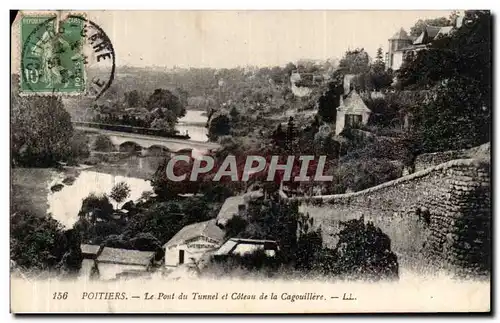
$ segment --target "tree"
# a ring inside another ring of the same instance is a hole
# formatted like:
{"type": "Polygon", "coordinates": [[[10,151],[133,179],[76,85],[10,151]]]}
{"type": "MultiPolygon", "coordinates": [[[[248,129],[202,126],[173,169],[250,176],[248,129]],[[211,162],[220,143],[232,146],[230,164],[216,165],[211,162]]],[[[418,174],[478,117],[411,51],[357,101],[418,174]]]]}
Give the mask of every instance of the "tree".
{"type": "Polygon", "coordinates": [[[385,71],[385,64],[383,55],[383,51],[381,47],[380,47],[377,49],[376,58],[372,64],[371,66],[371,70],[376,73],[380,73],[384,71],[385,71]]]}
{"type": "Polygon", "coordinates": [[[384,63],[383,50],[380,46],[377,50],[375,62],[376,63],[381,64],[379,63],[384,63]]]}
{"type": "Polygon", "coordinates": [[[285,66],[284,71],[288,76],[292,75],[290,74],[297,69],[297,66],[291,62],[290,62],[285,66]]]}
{"type": "Polygon", "coordinates": [[[297,131],[293,117],[290,116],[287,124],[286,137],[285,144],[285,148],[288,152],[292,153],[296,151],[298,140],[297,142],[298,131],[297,131]]]}
{"type": "Polygon", "coordinates": [[[230,134],[231,126],[231,121],[229,117],[226,112],[216,112],[211,118],[209,124],[208,131],[208,135],[209,139],[213,141],[217,139],[218,137],[228,135],[230,134]]]}
{"type": "Polygon", "coordinates": [[[91,192],[82,202],[82,206],[79,213],[79,217],[87,221],[94,226],[98,219],[102,220],[107,221],[109,220],[114,209],[107,196],[103,194],[104,195],[97,195],[91,192]]]}
{"type": "Polygon", "coordinates": [[[344,57],[339,61],[339,67],[340,71],[344,74],[356,74],[368,72],[369,68],[370,58],[367,52],[362,48],[361,49],[349,50],[345,53],[344,57]]]}
{"type": "Polygon", "coordinates": [[[343,81],[343,76],[339,71],[335,71],[332,76],[332,80],[329,82],[327,90],[318,100],[318,113],[321,117],[323,121],[328,123],[335,122],[337,109],[340,103],[340,96],[344,94],[343,81]]]}
{"type": "Polygon", "coordinates": [[[229,113],[232,119],[236,119],[238,118],[240,114],[237,108],[235,107],[237,106],[232,106],[229,113]]]}
{"type": "Polygon", "coordinates": [[[482,99],[481,86],[477,81],[466,78],[459,78],[451,80],[445,84],[436,86],[433,90],[434,94],[417,112],[415,130],[422,146],[421,150],[424,152],[431,152],[461,149],[474,147],[484,143],[490,141],[491,131],[491,109],[482,99]]]}
{"type": "Polygon", "coordinates": [[[175,163],[173,171],[174,174],[179,175],[185,174],[186,176],[184,180],[180,181],[173,181],[167,177],[166,170],[169,159],[165,158],[158,167],[151,180],[154,191],[161,199],[173,199],[177,198],[179,194],[193,193],[197,193],[201,184],[200,181],[190,181],[190,176],[192,169],[194,160],[192,157],[189,162],[182,161],[175,163]]]}
{"type": "Polygon", "coordinates": [[[15,94],[12,97],[11,124],[11,150],[14,163],[25,166],[45,167],[54,165],[58,161],[63,161],[67,160],[70,153],[70,141],[73,135],[73,129],[70,116],[64,108],[61,98],[53,96],[39,96],[21,97],[15,94]]]}
{"type": "Polygon", "coordinates": [[[451,20],[445,17],[440,17],[438,18],[428,19],[424,20],[420,19],[415,23],[415,25],[410,28],[410,36],[417,37],[424,31],[426,26],[434,26],[439,27],[450,26],[452,22],[451,20]]]}
{"type": "Polygon", "coordinates": [[[129,219],[126,229],[131,237],[135,236],[139,233],[148,233],[150,234],[159,241],[163,243],[170,240],[175,234],[185,226],[182,210],[178,201],[167,202],[155,203],[148,208],[142,210],[137,214],[129,219]]]}
{"type": "Polygon", "coordinates": [[[283,131],[281,122],[279,123],[275,130],[273,132],[271,136],[272,141],[274,146],[278,147],[279,148],[283,148],[285,147],[286,137],[286,133],[283,131]]]}
{"type": "Polygon", "coordinates": [[[325,155],[329,157],[334,158],[338,156],[338,150],[339,148],[337,143],[333,139],[334,134],[332,130],[329,126],[325,125],[320,127],[319,131],[315,134],[314,139],[314,143],[316,155],[325,155]]]}
{"type": "Polygon", "coordinates": [[[277,84],[281,84],[285,81],[287,76],[285,71],[280,67],[278,66],[274,66],[270,71],[270,77],[273,81],[273,82],[277,84]]]}
{"type": "Polygon", "coordinates": [[[270,199],[264,200],[254,200],[249,203],[246,220],[248,223],[244,231],[236,235],[239,237],[247,238],[275,240],[283,251],[293,259],[293,252],[296,248],[297,240],[298,219],[299,215],[298,208],[298,203],[294,202],[278,200],[274,195],[270,199]]]}
{"type": "Polygon", "coordinates": [[[178,97],[173,94],[169,90],[163,89],[156,89],[149,97],[146,103],[146,108],[152,113],[154,117],[162,119],[169,125],[168,129],[173,129],[178,119],[179,118],[185,115],[186,111],[184,106],[178,97]]]}
{"type": "Polygon", "coordinates": [[[173,117],[169,117],[165,118],[156,118],[151,122],[150,127],[156,129],[167,131],[171,131],[174,129],[175,125],[176,124],[172,123],[173,117]]]}
{"type": "Polygon", "coordinates": [[[120,182],[116,184],[115,184],[112,189],[110,195],[110,197],[118,203],[118,204],[122,202],[128,197],[129,197],[131,191],[129,186],[124,182],[120,182]]]}
{"type": "Polygon", "coordinates": [[[394,279],[398,278],[399,270],[398,262],[396,254],[391,251],[391,242],[390,238],[371,222],[365,223],[363,216],[359,219],[355,219],[340,223],[343,228],[339,233],[337,245],[334,251],[335,258],[337,259],[335,266],[336,268],[335,272],[357,278],[362,277],[376,280],[384,278],[394,279]]]}
{"type": "Polygon", "coordinates": [[[97,135],[93,144],[93,148],[98,151],[110,152],[115,150],[115,147],[111,140],[108,136],[104,135],[97,135]]]}
{"type": "Polygon", "coordinates": [[[464,26],[452,32],[450,36],[434,40],[427,50],[420,51],[413,57],[409,57],[403,64],[398,74],[399,87],[424,91],[428,94],[421,107],[415,111],[415,131],[414,136],[421,144],[421,152],[429,152],[442,150],[468,148],[472,146],[481,144],[490,140],[491,124],[491,70],[491,16],[489,11],[466,11],[464,18],[464,26]]]}
{"type": "Polygon", "coordinates": [[[136,90],[131,90],[133,91],[126,92],[125,95],[125,100],[129,108],[133,108],[138,107],[141,99],[141,97],[138,91],[136,90]]]}
{"type": "Polygon", "coordinates": [[[368,71],[361,73],[357,75],[353,78],[352,82],[355,88],[359,91],[373,91],[371,90],[379,91],[390,86],[393,81],[392,73],[386,70],[384,61],[382,48],[378,48],[376,58],[370,66],[368,71]]]}
{"type": "Polygon", "coordinates": [[[89,139],[85,133],[79,131],[75,131],[71,139],[70,140],[70,144],[69,148],[68,157],[71,161],[76,162],[78,158],[86,158],[90,156],[89,139]]]}
{"type": "Polygon", "coordinates": [[[81,263],[81,255],[80,244],[77,236],[71,230],[65,231],[60,223],[49,215],[42,217],[35,215],[28,211],[19,209],[13,205],[10,221],[10,257],[19,267],[29,269],[57,269],[74,272],[80,269],[81,263]]]}
{"type": "Polygon", "coordinates": [[[233,217],[229,219],[224,227],[225,231],[225,238],[227,239],[238,236],[238,235],[246,229],[248,225],[248,223],[242,216],[238,215],[234,215],[233,217]]]}

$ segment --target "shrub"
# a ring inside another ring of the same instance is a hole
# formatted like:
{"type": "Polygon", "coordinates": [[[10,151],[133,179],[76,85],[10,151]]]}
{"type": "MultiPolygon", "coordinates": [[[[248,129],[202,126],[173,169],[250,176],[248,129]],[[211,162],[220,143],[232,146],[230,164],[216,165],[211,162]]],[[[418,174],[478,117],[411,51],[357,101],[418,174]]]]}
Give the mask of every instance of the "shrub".
{"type": "Polygon", "coordinates": [[[89,140],[85,133],[79,131],[75,131],[69,142],[69,152],[68,159],[73,162],[77,162],[79,159],[86,158],[90,157],[89,140]]]}
{"type": "Polygon", "coordinates": [[[256,274],[262,274],[268,277],[276,273],[282,262],[279,253],[275,256],[268,256],[264,250],[260,249],[251,253],[222,256],[214,256],[210,257],[209,261],[203,272],[206,274],[213,274],[219,277],[223,274],[226,275],[234,275],[243,277],[248,275],[249,273],[256,274]]]}
{"type": "Polygon", "coordinates": [[[18,96],[17,93],[12,93],[11,112],[11,150],[14,163],[22,166],[43,167],[51,166],[60,160],[67,161],[68,151],[73,133],[73,127],[71,121],[71,117],[65,109],[63,104],[60,98],[53,96],[44,96],[22,97],[18,96]]]}
{"type": "Polygon", "coordinates": [[[78,237],[73,230],[64,231],[62,225],[49,215],[45,217],[40,217],[27,211],[19,211],[13,210],[10,221],[11,227],[10,242],[10,250],[11,260],[15,261],[17,265],[24,268],[39,269],[59,269],[71,271],[71,272],[78,271],[81,265],[81,256],[80,243],[78,237]]]}
{"type": "Polygon", "coordinates": [[[115,150],[115,148],[110,138],[105,135],[98,135],[95,139],[95,141],[92,148],[98,151],[110,152],[115,150]]]}
{"type": "Polygon", "coordinates": [[[363,218],[340,222],[344,227],[338,234],[339,239],[334,252],[334,256],[336,260],[334,271],[339,274],[350,276],[354,278],[368,278],[374,280],[385,278],[393,279],[398,277],[398,264],[397,257],[391,250],[391,242],[390,238],[371,222],[365,223],[363,218]]]}
{"type": "Polygon", "coordinates": [[[120,182],[116,184],[115,184],[112,189],[110,195],[110,197],[118,203],[120,203],[124,201],[127,197],[129,197],[131,191],[129,185],[124,182],[120,182]]]}
{"type": "Polygon", "coordinates": [[[372,158],[368,159],[361,159],[348,161],[341,164],[334,172],[334,183],[332,183],[336,190],[339,190],[339,187],[352,190],[353,191],[358,191],[366,189],[400,177],[402,174],[402,164],[400,165],[396,162],[382,158],[372,158]]]}
{"type": "Polygon", "coordinates": [[[227,222],[225,226],[225,238],[229,238],[237,236],[239,234],[245,230],[248,224],[248,222],[242,217],[238,215],[236,215],[227,221],[227,222]]]}

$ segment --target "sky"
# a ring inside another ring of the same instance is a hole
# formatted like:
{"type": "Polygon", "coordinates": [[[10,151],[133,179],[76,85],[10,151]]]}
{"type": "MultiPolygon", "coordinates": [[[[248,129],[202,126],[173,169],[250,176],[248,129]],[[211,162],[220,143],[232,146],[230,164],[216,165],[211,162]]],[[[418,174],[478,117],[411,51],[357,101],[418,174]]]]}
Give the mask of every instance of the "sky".
{"type": "Polygon", "coordinates": [[[202,67],[211,67],[218,68],[250,65],[257,66],[283,66],[288,62],[295,62],[300,59],[340,59],[347,49],[363,48],[374,58],[378,46],[387,51],[389,38],[402,27],[409,32],[410,27],[418,20],[443,16],[448,17],[451,11],[335,11],[93,11],[87,12],[87,18],[98,24],[108,35],[113,43],[117,66],[127,66],[202,67]]]}

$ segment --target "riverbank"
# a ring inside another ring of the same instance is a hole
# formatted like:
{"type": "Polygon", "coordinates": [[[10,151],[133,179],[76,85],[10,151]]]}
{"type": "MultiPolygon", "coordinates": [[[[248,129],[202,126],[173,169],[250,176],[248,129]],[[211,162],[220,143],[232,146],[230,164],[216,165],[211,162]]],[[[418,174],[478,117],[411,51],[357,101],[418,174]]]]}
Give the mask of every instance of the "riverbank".
{"type": "Polygon", "coordinates": [[[108,193],[117,182],[125,182],[132,188],[128,200],[137,200],[144,191],[153,191],[149,181],[157,167],[163,157],[144,157],[129,155],[111,162],[101,162],[95,165],[66,166],[59,168],[12,168],[11,173],[11,203],[17,209],[27,210],[39,216],[44,216],[49,213],[66,227],[71,227],[76,220],[83,199],[91,193],[99,194],[108,193]]]}

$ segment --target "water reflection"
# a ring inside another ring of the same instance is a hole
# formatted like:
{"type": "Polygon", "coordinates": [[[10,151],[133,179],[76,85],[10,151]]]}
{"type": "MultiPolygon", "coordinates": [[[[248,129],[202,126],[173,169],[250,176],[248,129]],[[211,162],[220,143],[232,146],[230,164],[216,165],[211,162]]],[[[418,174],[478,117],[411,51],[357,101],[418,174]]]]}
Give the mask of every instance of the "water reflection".
{"type": "Polygon", "coordinates": [[[181,123],[201,123],[203,124],[207,122],[208,118],[206,115],[205,111],[195,110],[186,110],[186,115],[178,120],[181,123]]]}
{"type": "Polygon", "coordinates": [[[180,134],[184,134],[188,133],[191,138],[190,140],[204,142],[208,141],[208,130],[205,126],[208,119],[209,118],[205,115],[205,111],[191,110],[187,110],[185,116],[179,119],[176,128],[180,134]]]}
{"type": "MultiPolygon", "coordinates": [[[[68,185],[58,192],[49,193],[48,198],[48,212],[52,213],[52,216],[66,227],[70,229],[77,220],[82,201],[86,197],[91,193],[101,194],[104,193],[108,194],[116,183],[123,182],[127,183],[131,190],[128,200],[137,200],[144,191],[151,191],[152,187],[149,181],[143,179],[104,173],[89,170],[81,171],[72,185],[68,185]]],[[[115,207],[121,206],[112,201],[115,207]]]]}
{"type": "Polygon", "coordinates": [[[186,125],[178,123],[175,128],[182,135],[186,134],[186,132],[190,135],[190,140],[202,142],[207,142],[208,140],[208,130],[207,128],[203,126],[193,125],[186,125]]]}

